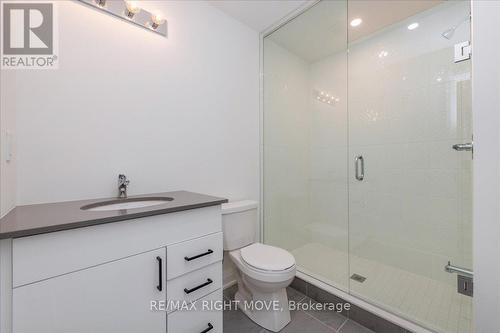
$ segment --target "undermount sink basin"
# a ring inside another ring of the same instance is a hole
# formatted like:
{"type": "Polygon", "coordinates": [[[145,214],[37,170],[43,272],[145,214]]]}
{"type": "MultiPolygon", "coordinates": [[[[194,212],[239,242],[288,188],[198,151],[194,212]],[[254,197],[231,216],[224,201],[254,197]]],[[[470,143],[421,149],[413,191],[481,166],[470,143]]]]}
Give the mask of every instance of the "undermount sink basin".
{"type": "Polygon", "coordinates": [[[173,201],[174,199],[170,197],[142,197],[140,198],[133,198],[110,200],[104,201],[91,204],[87,205],[81,207],[82,210],[95,211],[103,211],[122,210],[140,208],[164,204],[169,201],[173,201]]]}

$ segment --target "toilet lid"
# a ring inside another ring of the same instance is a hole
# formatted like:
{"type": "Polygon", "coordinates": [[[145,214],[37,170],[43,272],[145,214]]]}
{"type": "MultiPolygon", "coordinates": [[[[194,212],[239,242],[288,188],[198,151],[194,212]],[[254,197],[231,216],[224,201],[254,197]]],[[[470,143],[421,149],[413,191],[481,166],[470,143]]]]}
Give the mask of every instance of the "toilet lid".
{"type": "Polygon", "coordinates": [[[285,250],[280,248],[259,243],[254,243],[240,250],[243,261],[256,268],[269,271],[280,271],[285,270],[295,265],[295,260],[292,254],[285,250]]]}

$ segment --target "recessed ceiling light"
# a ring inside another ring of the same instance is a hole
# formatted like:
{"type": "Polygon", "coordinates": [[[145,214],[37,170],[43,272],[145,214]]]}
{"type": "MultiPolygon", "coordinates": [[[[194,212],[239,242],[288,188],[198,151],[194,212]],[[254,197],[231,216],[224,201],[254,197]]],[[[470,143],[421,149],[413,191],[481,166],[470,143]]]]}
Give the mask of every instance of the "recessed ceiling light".
{"type": "Polygon", "coordinates": [[[360,25],[362,23],[362,19],[360,18],[357,18],[353,19],[350,23],[350,24],[352,27],[356,27],[360,25]]]}
{"type": "Polygon", "coordinates": [[[419,23],[415,22],[416,23],[410,23],[412,24],[408,25],[408,30],[413,30],[419,27],[419,23]]]}

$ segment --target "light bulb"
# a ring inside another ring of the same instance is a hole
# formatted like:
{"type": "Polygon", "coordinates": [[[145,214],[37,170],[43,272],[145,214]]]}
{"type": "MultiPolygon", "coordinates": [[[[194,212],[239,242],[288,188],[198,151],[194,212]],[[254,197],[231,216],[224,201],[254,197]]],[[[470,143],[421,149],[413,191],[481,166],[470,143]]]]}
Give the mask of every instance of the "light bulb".
{"type": "Polygon", "coordinates": [[[133,18],[133,16],[141,11],[141,9],[135,1],[126,1],[126,16],[129,18],[133,18]]]}
{"type": "Polygon", "coordinates": [[[152,15],[152,21],[151,28],[153,29],[157,29],[159,25],[164,24],[166,20],[160,15],[152,15]]]}

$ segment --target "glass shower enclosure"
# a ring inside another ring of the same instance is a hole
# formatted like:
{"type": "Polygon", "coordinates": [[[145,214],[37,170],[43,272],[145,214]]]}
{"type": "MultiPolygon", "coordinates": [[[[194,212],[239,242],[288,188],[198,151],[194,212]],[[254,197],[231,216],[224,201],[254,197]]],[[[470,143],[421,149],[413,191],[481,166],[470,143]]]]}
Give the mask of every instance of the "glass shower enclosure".
{"type": "Polygon", "coordinates": [[[470,40],[470,1],[327,1],[317,3],[264,37],[263,45],[263,234],[265,243],[282,247],[293,253],[302,276],[325,283],[435,332],[472,332],[472,299],[466,290],[458,294],[456,266],[465,270],[459,274],[467,281],[472,264],[472,149],[471,66],[469,58],[470,40]],[[356,26],[352,20],[362,18],[362,23],[356,26]]]}

